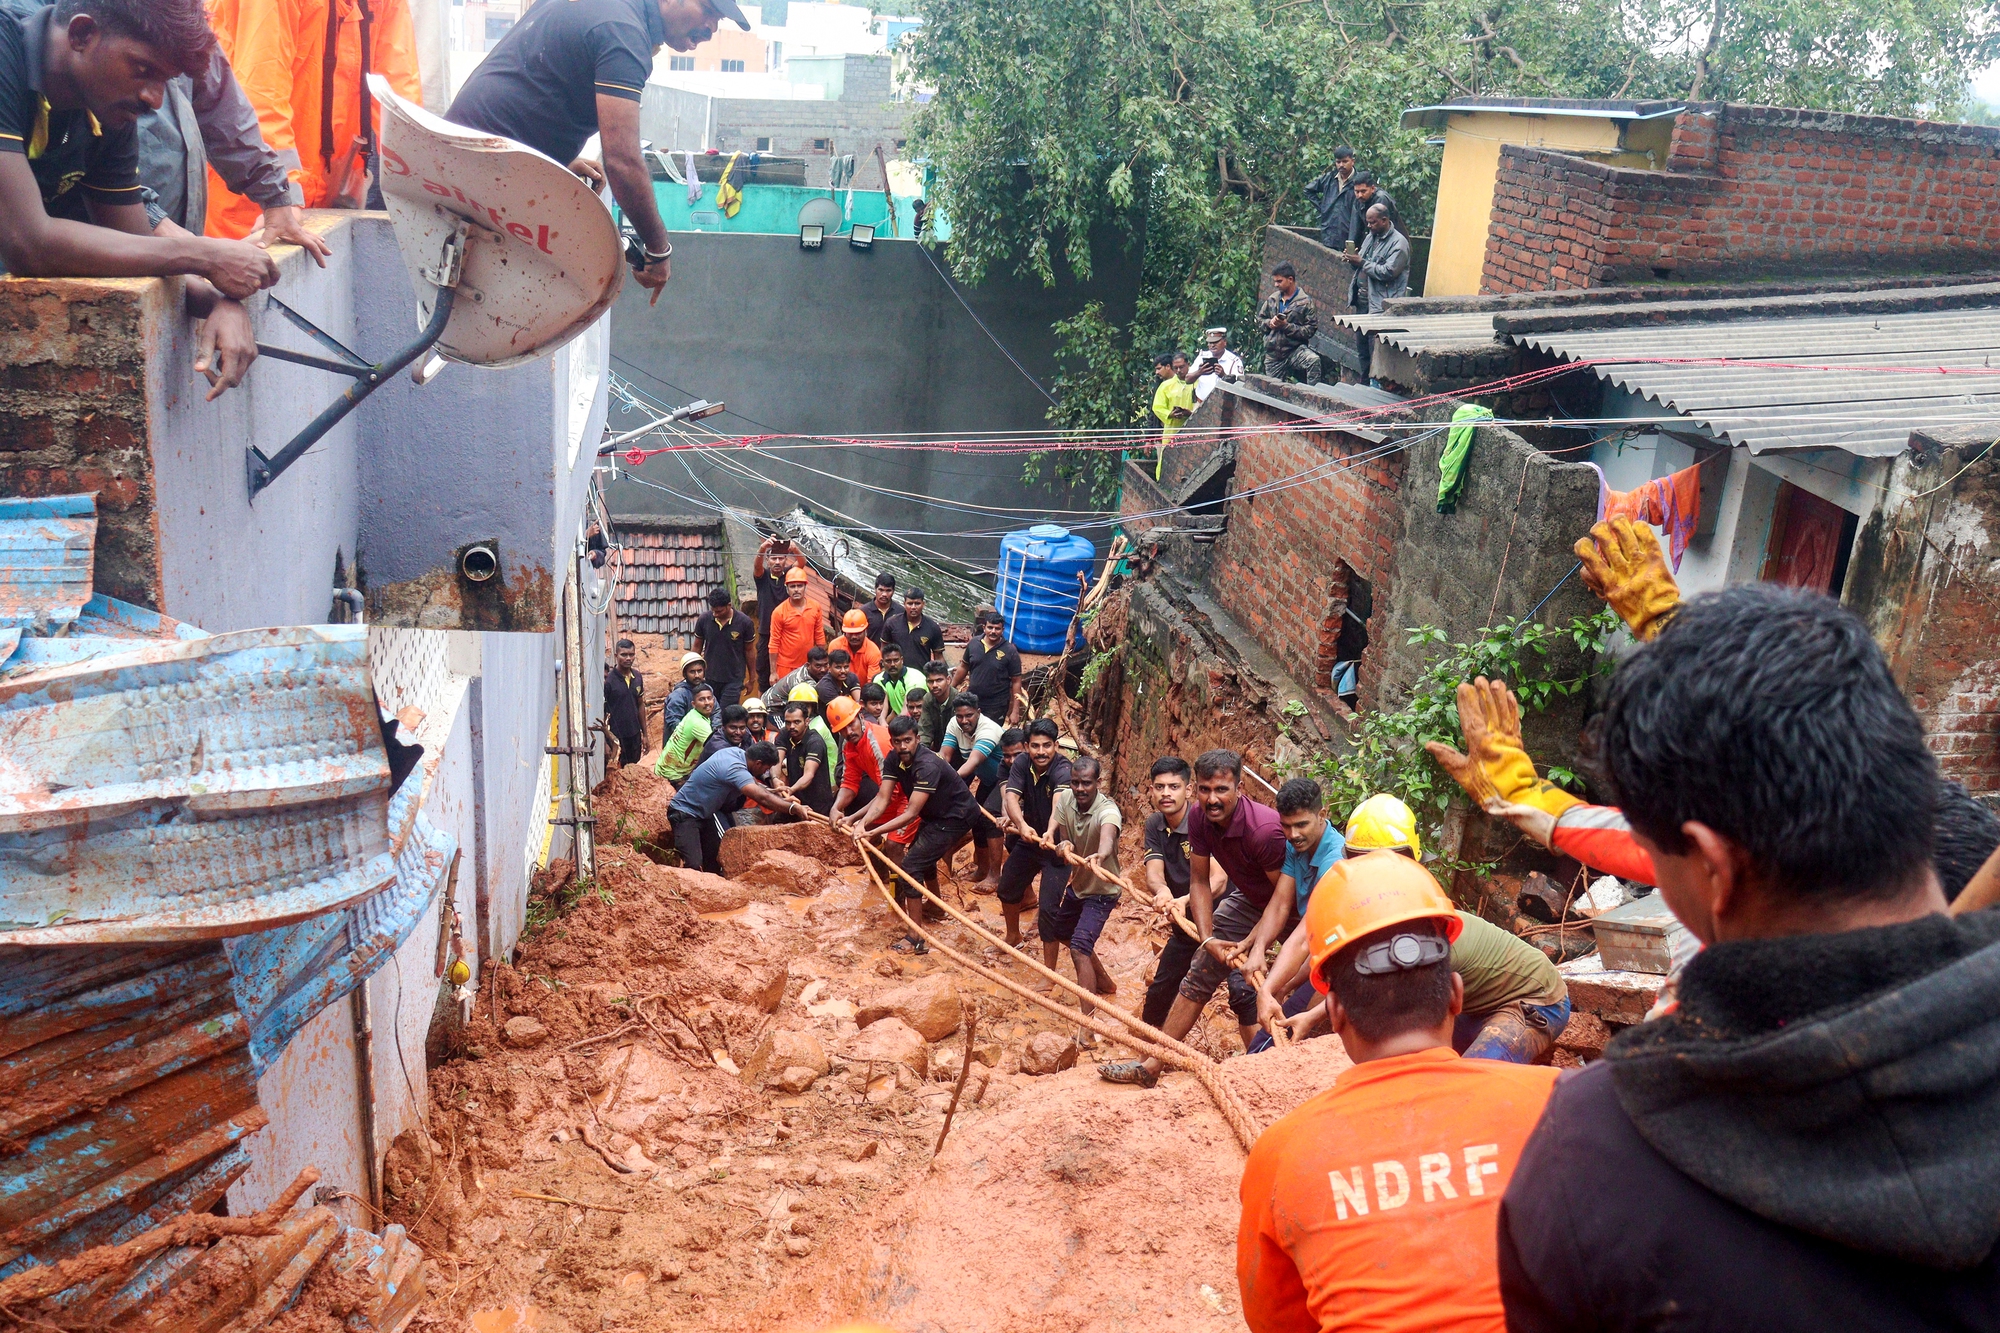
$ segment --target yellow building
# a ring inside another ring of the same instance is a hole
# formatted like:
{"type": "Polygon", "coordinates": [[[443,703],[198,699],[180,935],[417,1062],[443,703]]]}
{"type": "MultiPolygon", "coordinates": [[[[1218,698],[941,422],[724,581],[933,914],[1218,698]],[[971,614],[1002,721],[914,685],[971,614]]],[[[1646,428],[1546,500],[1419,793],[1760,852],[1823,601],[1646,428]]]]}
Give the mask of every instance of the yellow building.
{"type": "Polygon", "coordinates": [[[1682,104],[1662,101],[1592,101],[1553,99],[1466,98],[1453,103],[1405,110],[1401,127],[1442,132],[1430,142],[1442,144],[1443,153],[1424,294],[1428,296],[1472,295],[1479,292],[1502,145],[1544,148],[1624,167],[1665,170],[1673,124],[1682,104]]]}

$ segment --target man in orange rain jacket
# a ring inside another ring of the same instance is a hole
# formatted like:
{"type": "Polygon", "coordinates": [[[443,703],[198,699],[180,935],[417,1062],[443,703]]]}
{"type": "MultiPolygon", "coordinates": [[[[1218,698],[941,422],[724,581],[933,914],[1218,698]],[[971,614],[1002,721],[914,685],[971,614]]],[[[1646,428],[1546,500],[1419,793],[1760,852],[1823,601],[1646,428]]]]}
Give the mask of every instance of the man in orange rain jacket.
{"type": "MultiPolygon", "coordinates": [[[[209,21],[243,88],[256,108],[264,141],[286,162],[308,208],[359,208],[367,204],[369,160],[379,127],[379,110],[365,93],[364,74],[381,73],[397,94],[421,103],[414,32],[406,0],[209,0],[209,21]]],[[[256,226],[262,213],[256,204],[230,192],[211,167],[207,232],[210,236],[243,237],[256,226]]]]}

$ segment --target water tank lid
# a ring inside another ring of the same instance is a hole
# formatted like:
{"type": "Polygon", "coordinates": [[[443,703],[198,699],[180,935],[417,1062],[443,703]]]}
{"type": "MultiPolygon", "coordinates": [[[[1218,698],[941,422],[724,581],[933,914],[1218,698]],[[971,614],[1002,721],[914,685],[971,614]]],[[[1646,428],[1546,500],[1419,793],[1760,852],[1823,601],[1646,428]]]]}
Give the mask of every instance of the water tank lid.
{"type": "Polygon", "coordinates": [[[1070,534],[1068,530],[1058,525],[1046,523],[1032,526],[1028,531],[1028,535],[1037,539],[1052,541],[1066,539],[1070,534]]]}

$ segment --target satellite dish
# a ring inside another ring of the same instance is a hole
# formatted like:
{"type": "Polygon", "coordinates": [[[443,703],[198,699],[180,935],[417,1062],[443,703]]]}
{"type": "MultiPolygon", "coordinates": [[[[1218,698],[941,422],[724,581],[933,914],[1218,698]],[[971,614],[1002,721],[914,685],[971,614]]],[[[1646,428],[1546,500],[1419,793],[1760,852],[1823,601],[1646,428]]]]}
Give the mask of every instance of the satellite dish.
{"type": "Polygon", "coordinates": [[[357,382],[273,455],[252,446],[245,451],[249,493],[254,498],[379,386],[431,350],[462,363],[500,368],[532,360],[575,337],[608,310],[620,287],[623,258],[619,232],[606,205],[569,168],[515,141],[451,124],[398,97],[380,74],[371,74],[369,92],[382,109],[378,175],[398,243],[418,300],[420,329],[414,340],[376,362],[358,355],[271,295],[265,304],[333,355],[332,359],[259,342],[263,355],[351,377],[357,382]]]}
{"type": "Polygon", "coordinates": [[[841,207],[833,198],[815,197],[804,204],[798,216],[799,227],[810,226],[822,226],[825,235],[831,236],[838,232],[844,222],[844,215],[841,207]]]}
{"type": "Polygon", "coordinates": [[[380,184],[421,311],[428,320],[439,284],[432,279],[442,251],[461,222],[468,228],[456,300],[436,348],[451,360],[500,368],[533,359],[570,340],[603,315],[619,292],[624,264],[618,229],[606,204],[565,165],[512,140],[449,123],[394,94],[381,74],[369,75],[370,95],[381,105],[380,184]]]}

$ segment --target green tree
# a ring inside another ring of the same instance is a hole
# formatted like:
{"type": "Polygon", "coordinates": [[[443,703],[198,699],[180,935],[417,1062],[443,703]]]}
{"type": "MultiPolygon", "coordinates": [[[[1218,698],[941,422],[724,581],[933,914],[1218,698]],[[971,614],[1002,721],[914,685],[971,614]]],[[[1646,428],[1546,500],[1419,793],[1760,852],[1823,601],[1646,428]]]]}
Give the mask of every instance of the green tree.
{"type": "MultiPolygon", "coordinates": [[[[1067,321],[1057,334],[1065,371],[1052,423],[1075,432],[1130,427],[1150,392],[1149,355],[1194,344],[1203,325],[1225,323],[1247,357],[1260,355],[1252,324],[1264,225],[1314,223],[1304,191],[1340,141],[1353,144],[1420,230],[1433,212],[1439,155],[1398,122],[1403,109],[1459,96],[1714,97],[1883,113],[1952,114],[1966,103],[1964,72],[1995,58],[1995,0],[1895,0],[1863,7],[1846,0],[1100,0],[919,0],[926,23],[912,38],[911,74],[937,91],[916,117],[912,147],[935,164],[934,201],[954,223],[949,257],[959,277],[974,282],[990,271],[1091,276],[1093,232],[1139,250],[1142,271],[1132,323],[1116,329],[1099,315],[1067,321]]],[[[1116,483],[1102,455],[1056,461],[1068,475],[1116,483]]]]}

